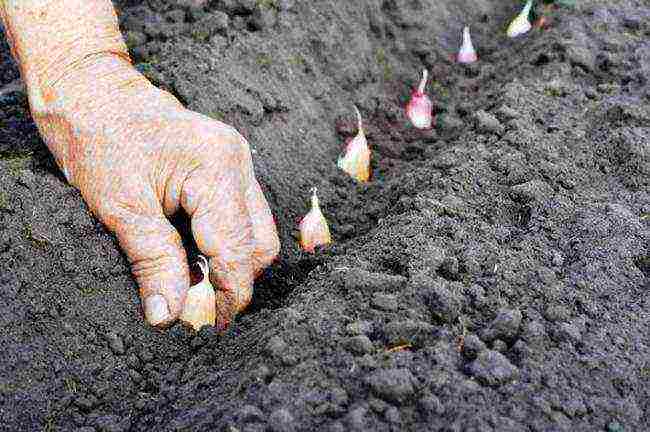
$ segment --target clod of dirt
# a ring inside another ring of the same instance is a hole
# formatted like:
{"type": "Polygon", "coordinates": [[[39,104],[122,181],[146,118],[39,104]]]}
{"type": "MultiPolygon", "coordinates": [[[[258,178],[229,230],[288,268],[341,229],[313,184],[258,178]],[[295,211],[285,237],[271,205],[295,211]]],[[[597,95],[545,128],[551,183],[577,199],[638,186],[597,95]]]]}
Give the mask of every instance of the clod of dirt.
{"type": "Polygon", "coordinates": [[[417,380],[408,369],[389,369],[376,371],[366,378],[366,380],[374,394],[389,401],[400,404],[406,402],[415,392],[415,387],[417,380]]]}
{"type": "Polygon", "coordinates": [[[493,341],[494,339],[513,340],[518,335],[520,326],[522,319],[522,313],[517,309],[501,309],[488,327],[481,332],[481,338],[486,341],[493,341]]]}
{"type": "Polygon", "coordinates": [[[519,369],[515,366],[502,354],[496,351],[490,350],[486,350],[478,353],[477,358],[467,365],[467,372],[484,384],[490,386],[499,386],[515,379],[519,376],[519,369]]]}

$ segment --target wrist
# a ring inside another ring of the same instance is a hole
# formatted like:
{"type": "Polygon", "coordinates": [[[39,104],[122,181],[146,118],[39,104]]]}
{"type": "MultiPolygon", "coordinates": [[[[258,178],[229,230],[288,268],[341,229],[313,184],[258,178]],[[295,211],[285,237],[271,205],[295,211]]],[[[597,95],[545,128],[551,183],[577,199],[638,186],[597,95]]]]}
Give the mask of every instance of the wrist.
{"type": "Polygon", "coordinates": [[[30,90],[40,94],[41,101],[39,105],[32,103],[32,112],[34,120],[47,146],[53,154],[59,166],[70,183],[77,186],[76,178],[87,152],[97,151],[104,141],[102,137],[106,128],[115,129],[129,126],[125,118],[133,103],[156,88],[128,62],[121,57],[108,54],[102,54],[87,57],[69,70],[51,85],[40,86],[30,90]]]}

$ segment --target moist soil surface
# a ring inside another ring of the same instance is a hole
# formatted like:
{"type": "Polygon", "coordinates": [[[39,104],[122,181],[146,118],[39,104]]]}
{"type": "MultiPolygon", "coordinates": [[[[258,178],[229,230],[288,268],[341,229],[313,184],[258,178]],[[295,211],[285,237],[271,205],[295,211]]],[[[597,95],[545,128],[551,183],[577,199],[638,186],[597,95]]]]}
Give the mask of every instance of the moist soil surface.
{"type": "MultiPolygon", "coordinates": [[[[3,34],[0,41],[0,430],[161,431],[425,430],[442,431],[650,431],[650,3],[639,0],[578,1],[575,7],[552,10],[548,28],[509,40],[503,31],[522,6],[511,0],[361,0],[220,0],[116,1],[120,23],[136,66],[156,84],[177,96],[188,108],[236,126],[250,142],[257,173],[278,222],[283,244],[282,257],[257,281],[254,302],[222,335],[206,327],[196,334],[178,325],[160,333],[144,325],[137,289],[116,240],[89,212],[76,189],[66,184],[31,120],[27,99],[3,34]],[[372,154],[372,181],[358,185],[335,166],[346,140],[356,133],[353,103],[360,108],[372,154]],[[311,255],[298,251],[295,229],[315,185],[335,242],[311,255]],[[435,128],[422,132],[409,125],[403,109],[424,68],[429,70],[428,92],[435,103],[435,128]],[[453,62],[463,26],[468,22],[480,61],[466,67],[453,62]]],[[[198,253],[189,238],[186,218],[181,215],[173,221],[184,234],[192,263],[198,253]]]]}

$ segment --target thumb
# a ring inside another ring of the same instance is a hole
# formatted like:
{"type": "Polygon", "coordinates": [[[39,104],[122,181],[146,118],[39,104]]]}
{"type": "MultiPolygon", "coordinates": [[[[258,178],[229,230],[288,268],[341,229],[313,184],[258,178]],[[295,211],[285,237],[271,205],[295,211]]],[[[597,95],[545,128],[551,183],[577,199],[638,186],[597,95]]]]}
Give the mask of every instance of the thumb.
{"type": "Polygon", "coordinates": [[[169,325],[180,315],[189,285],[189,272],[187,264],[185,251],[182,245],[180,236],[162,213],[158,216],[132,216],[126,220],[122,219],[117,225],[114,230],[120,244],[127,256],[131,265],[132,272],[139,286],[139,290],[146,320],[152,325],[162,327],[169,325]]]}

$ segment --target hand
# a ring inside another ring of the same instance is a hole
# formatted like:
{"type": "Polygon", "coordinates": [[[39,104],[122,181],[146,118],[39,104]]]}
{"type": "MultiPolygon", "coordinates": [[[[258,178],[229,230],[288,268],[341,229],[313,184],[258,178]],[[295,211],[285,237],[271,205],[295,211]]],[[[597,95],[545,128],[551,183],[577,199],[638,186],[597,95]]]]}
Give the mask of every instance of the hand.
{"type": "Polygon", "coordinates": [[[253,279],[278,255],[279,243],[272,215],[254,174],[249,148],[245,139],[232,127],[186,109],[170,94],[154,87],[124,60],[117,57],[105,56],[88,61],[53,85],[53,90],[42,94],[46,108],[42,113],[35,111],[37,124],[69,181],[78,188],[92,212],[116,235],[129,260],[138,284],[147,322],[156,326],[164,326],[173,322],[181,312],[189,282],[187,261],[180,237],[167,218],[182,207],[190,217],[193,235],[201,252],[210,258],[211,280],[217,291],[218,324],[224,326],[251,301],[253,279]]]}

